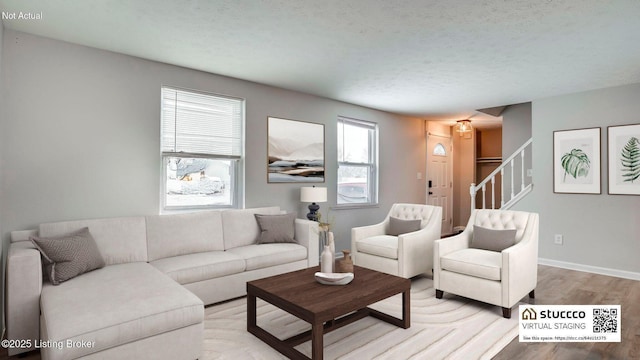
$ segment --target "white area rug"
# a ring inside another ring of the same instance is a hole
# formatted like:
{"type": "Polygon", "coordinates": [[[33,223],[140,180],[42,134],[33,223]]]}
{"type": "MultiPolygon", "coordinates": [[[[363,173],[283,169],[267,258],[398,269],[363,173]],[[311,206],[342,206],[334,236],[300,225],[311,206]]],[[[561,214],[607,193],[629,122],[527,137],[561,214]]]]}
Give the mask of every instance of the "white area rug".
{"type": "MultiPolygon", "coordinates": [[[[436,299],[432,280],[428,278],[420,278],[412,280],[411,299],[411,327],[405,330],[371,317],[365,318],[324,335],[324,359],[490,359],[518,335],[517,310],[511,319],[503,319],[500,307],[484,304],[448,294],[442,299],[436,299]]],[[[246,331],[246,298],[205,308],[205,336],[202,359],[287,359],[285,357],[246,331]]],[[[258,299],[258,325],[281,339],[287,338],[310,329],[307,323],[263,301],[258,299]]],[[[376,309],[397,317],[401,317],[401,294],[370,306],[376,309]]],[[[306,342],[295,348],[308,356],[311,352],[311,342],[306,342]]]]}

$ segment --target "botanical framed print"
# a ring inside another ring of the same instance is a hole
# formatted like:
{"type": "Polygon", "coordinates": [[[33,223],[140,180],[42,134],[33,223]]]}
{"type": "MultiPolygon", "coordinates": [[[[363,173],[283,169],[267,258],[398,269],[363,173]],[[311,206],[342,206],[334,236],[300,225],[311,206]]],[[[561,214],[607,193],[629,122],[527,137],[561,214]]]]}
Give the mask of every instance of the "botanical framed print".
{"type": "Polygon", "coordinates": [[[601,128],[588,128],[584,129],[554,131],[553,138],[554,193],[566,193],[597,194],[601,193],[601,128]]]}
{"type": "Polygon", "coordinates": [[[272,117],[268,117],[268,183],[299,183],[324,182],[324,125],[315,123],[272,117]]]}
{"type": "Polygon", "coordinates": [[[640,124],[635,124],[631,125],[611,126],[607,127],[608,137],[608,194],[617,194],[640,195],[640,124]]]}

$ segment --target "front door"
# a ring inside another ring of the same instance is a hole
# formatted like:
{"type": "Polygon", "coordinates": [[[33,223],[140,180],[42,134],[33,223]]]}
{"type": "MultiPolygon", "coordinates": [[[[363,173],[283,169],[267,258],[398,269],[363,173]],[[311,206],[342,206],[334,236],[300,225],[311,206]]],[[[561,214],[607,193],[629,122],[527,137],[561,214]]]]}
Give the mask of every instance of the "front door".
{"type": "Polygon", "coordinates": [[[452,147],[451,138],[447,136],[437,135],[429,133],[427,136],[427,174],[426,178],[427,188],[427,204],[442,207],[443,212],[442,227],[442,234],[452,234],[453,198],[451,155],[451,151],[452,147]]]}

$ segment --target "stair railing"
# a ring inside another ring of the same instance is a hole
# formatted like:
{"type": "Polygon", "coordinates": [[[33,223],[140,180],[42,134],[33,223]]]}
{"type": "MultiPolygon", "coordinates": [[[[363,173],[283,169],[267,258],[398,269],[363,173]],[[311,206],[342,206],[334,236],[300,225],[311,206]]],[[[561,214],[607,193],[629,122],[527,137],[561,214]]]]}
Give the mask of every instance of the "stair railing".
{"type": "Polygon", "coordinates": [[[491,198],[491,209],[496,209],[496,196],[495,189],[496,175],[500,174],[501,189],[500,194],[500,205],[497,209],[508,209],[520,200],[524,196],[531,191],[533,185],[530,181],[526,185],[525,169],[526,163],[525,158],[526,150],[531,148],[532,142],[532,137],[524,143],[524,144],[505,160],[489,175],[481,182],[477,185],[473,182],[470,187],[471,203],[471,211],[476,208],[476,196],[480,190],[482,193],[482,209],[487,208],[486,200],[487,184],[490,183],[491,188],[490,192],[491,198]],[[518,158],[520,159],[520,183],[519,190],[516,194],[515,177],[515,163],[518,158]],[[510,184],[508,184],[509,199],[505,202],[505,187],[504,176],[506,167],[510,167],[510,184]]]}

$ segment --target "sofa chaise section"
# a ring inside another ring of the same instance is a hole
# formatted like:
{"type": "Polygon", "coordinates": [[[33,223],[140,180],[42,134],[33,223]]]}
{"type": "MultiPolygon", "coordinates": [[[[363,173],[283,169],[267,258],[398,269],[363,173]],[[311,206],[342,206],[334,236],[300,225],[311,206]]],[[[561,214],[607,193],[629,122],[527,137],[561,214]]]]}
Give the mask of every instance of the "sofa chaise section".
{"type": "Polygon", "coordinates": [[[161,346],[165,339],[152,339],[159,334],[172,333],[174,348],[179,349],[179,353],[167,353],[171,349],[164,349],[161,357],[165,359],[194,359],[199,358],[203,340],[203,304],[200,299],[147,263],[137,262],[108,266],[85,274],[56,286],[49,284],[43,286],[41,298],[42,315],[41,320],[42,337],[55,346],[40,349],[42,358],[51,360],[74,359],[89,355],[100,357],[100,352],[107,350],[117,351],[117,358],[134,358],[136,353],[118,347],[146,339],[153,347],[143,346],[148,349],[142,353],[145,358],[158,358],[157,346],[161,346]]]}

